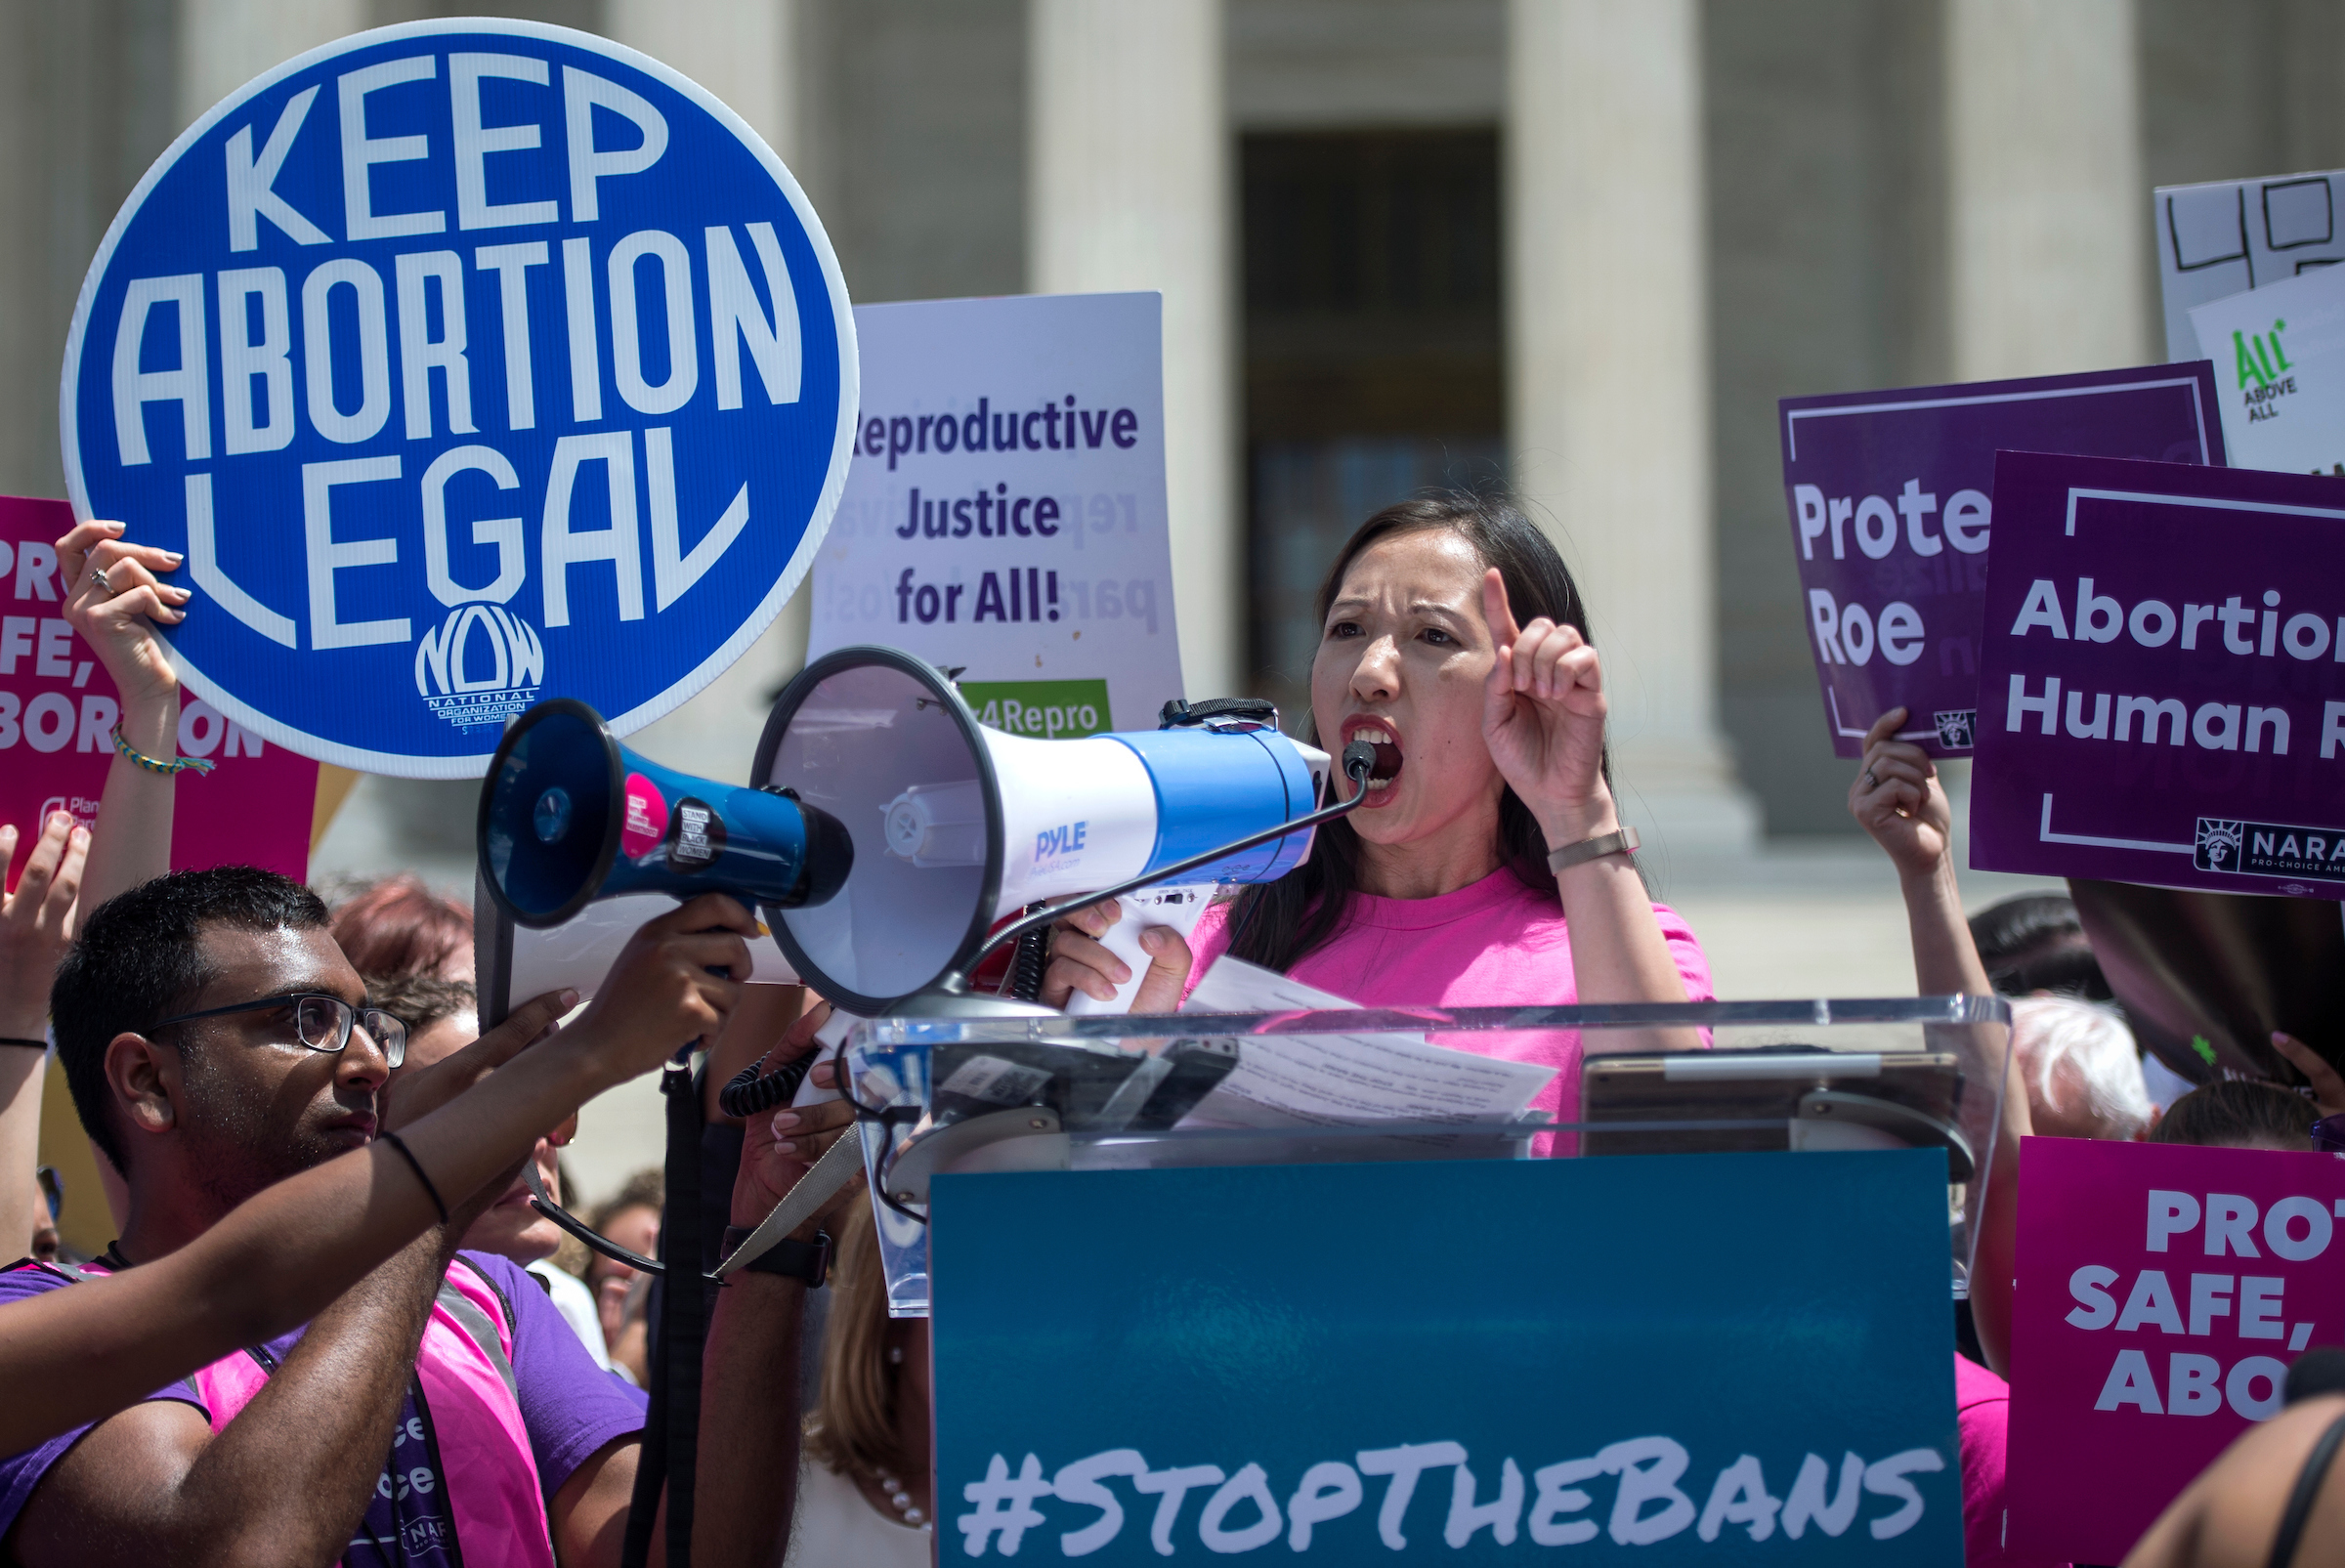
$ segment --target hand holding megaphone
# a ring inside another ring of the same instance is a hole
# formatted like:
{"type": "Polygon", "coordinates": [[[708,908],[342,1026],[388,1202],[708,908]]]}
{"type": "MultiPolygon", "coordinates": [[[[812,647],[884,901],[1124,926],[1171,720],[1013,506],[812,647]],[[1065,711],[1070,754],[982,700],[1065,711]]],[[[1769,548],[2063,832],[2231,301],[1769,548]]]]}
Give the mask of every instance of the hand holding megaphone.
{"type": "Polygon", "coordinates": [[[757,923],[742,903],[725,894],[707,892],[646,923],[625,944],[585,1012],[566,1033],[587,1047],[616,1053],[629,1078],[657,1067],[687,1041],[713,1042],[750,971],[747,940],[759,934],[757,923]]]}
{"type": "Polygon", "coordinates": [[[1187,941],[1214,890],[1210,886],[1151,889],[1123,898],[1101,901],[1073,910],[1053,927],[1050,961],[1039,995],[1043,1003],[1076,1013],[1106,1012],[1170,1013],[1177,1010],[1193,959],[1187,941]]]}
{"type": "MultiPolygon", "coordinates": [[[[852,1134],[856,1113],[835,1090],[835,1061],[826,1050],[807,1075],[790,1104],[746,1118],[740,1176],[734,1191],[731,1224],[754,1228],[765,1220],[839,1138],[852,1134]]],[[[789,1061],[814,1048],[831,1014],[827,1003],[818,1003],[787,1031],[769,1055],[769,1061],[789,1061]]],[[[795,1230],[794,1239],[807,1241],[860,1190],[859,1180],[842,1182],[795,1230]]]]}

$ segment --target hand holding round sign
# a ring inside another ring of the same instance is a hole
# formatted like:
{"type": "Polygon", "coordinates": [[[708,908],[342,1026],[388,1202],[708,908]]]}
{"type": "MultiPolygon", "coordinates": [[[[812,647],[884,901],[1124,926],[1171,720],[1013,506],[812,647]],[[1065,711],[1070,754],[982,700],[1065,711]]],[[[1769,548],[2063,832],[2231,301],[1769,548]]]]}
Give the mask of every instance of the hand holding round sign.
{"type": "Polygon", "coordinates": [[[80,293],[64,366],[61,410],[69,491],[77,516],[123,518],[135,542],[186,554],[187,616],[168,633],[180,671],[212,704],[272,741],[344,766],[411,777],[479,777],[509,716],[557,694],[588,700],[623,735],[672,709],[719,674],[769,623],[808,570],[843,487],[858,395],[852,316],[834,254],[797,183],[753,131],[695,84],[646,57],[584,33],[510,21],[472,20],[387,27],[337,41],[266,73],[201,117],[148,173],[108,229],[80,293]]]}

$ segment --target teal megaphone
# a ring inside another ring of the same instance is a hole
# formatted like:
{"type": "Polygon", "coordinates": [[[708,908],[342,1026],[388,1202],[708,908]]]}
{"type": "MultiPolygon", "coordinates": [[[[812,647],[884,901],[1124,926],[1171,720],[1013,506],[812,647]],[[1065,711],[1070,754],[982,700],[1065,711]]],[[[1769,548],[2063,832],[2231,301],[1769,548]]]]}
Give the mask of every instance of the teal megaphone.
{"type": "Polygon", "coordinates": [[[619,743],[594,709],[575,699],[554,698],[532,706],[505,735],[484,782],[477,826],[478,864],[490,896],[516,924],[536,928],[559,926],[595,899],[661,892],[684,899],[705,891],[726,891],[762,910],[788,910],[825,903],[840,891],[855,863],[852,839],[837,818],[781,791],[728,785],[661,767],[619,743]]]}

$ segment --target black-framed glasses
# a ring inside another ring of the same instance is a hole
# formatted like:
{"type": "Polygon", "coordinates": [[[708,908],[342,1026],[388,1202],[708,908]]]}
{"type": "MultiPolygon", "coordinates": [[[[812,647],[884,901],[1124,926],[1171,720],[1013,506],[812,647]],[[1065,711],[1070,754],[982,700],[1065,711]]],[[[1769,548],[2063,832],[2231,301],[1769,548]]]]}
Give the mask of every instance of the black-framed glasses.
{"type": "Polygon", "coordinates": [[[270,1009],[290,1010],[300,1044],[316,1052],[340,1052],[348,1042],[355,1023],[362,1026],[384,1055],[387,1065],[395,1070],[404,1063],[407,1033],[405,1024],[381,1008],[355,1007],[340,997],[325,993],[299,993],[275,996],[235,1004],[174,1016],[158,1022],[153,1029],[201,1019],[270,1009]]]}

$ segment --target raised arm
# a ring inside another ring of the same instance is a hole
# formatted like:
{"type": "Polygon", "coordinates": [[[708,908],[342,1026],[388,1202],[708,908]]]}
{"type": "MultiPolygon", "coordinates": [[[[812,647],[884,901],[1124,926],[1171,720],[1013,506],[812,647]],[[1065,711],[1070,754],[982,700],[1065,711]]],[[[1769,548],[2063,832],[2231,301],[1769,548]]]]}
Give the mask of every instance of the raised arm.
{"type": "MultiPolygon", "coordinates": [[[[230,1352],[296,1327],[439,1220],[437,1206],[398,1150],[378,1142],[285,1180],[249,1200],[189,1247],[132,1271],[0,1307],[0,1452],[16,1452],[119,1410],[230,1352]]],[[[713,1038],[749,964],[743,936],[755,928],[746,909],[710,894],[646,925],[614,967],[612,982],[578,1022],[529,1050],[576,997],[540,996],[464,1050],[401,1081],[386,1117],[451,1208],[492,1184],[501,1192],[515,1163],[540,1136],[593,1095],[659,1065],[683,1038],[713,1038]]]]}
{"type": "MultiPolygon", "coordinates": [[[[0,900],[0,1263],[27,1252],[36,1215],[32,1177],[37,1164],[49,991],[58,964],[70,939],[70,921],[91,835],[61,811],[42,824],[14,893],[0,900]]],[[[21,836],[16,826],[0,826],[0,869],[12,863],[21,836]]]]}
{"type": "MultiPolygon", "coordinates": [[[[1993,995],[1965,919],[1951,853],[1951,812],[1936,768],[1921,748],[1893,739],[1908,715],[1901,706],[1884,713],[1868,731],[1863,760],[1850,792],[1849,809],[1895,864],[1908,918],[1919,995],[1993,995]]],[[[2025,1088],[2010,1066],[2009,1031],[1979,1030],[1987,1072],[2005,1075],[2005,1092],[1983,1203],[1972,1206],[1976,1242],[1970,1300],[1982,1346],[1994,1370],[2007,1373],[2020,1139],[2032,1131],[2025,1088]]]]}
{"type": "MultiPolygon", "coordinates": [[[[95,653],[122,700],[122,743],[159,764],[179,757],[179,673],[157,628],[186,620],[190,592],[161,580],[180,567],[175,553],[125,541],[121,523],[79,523],[57,545],[57,566],[65,587],[65,617],[95,653]]],[[[81,882],[89,910],[171,869],[171,817],[178,776],[141,767],[116,749],[98,807],[99,834],[81,882]]]]}
{"type": "MultiPolygon", "coordinates": [[[[1577,630],[1540,617],[1526,627],[1516,626],[1498,569],[1483,575],[1484,612],[1498,656],[1485,687],[1483,736],[1502,776],[1538,821],[1552,852],[1616,831],[1622,826],[1602,767],[1607,703],[1598,653],[1577,630]]],[[[1558,888],[1568,928],[1578,999],[1583,1003],[1685,1001],[1687,995],[1634,860],[1626,853],[1608,853],[1581,861],[1557,873],[1558,888]]]]}

